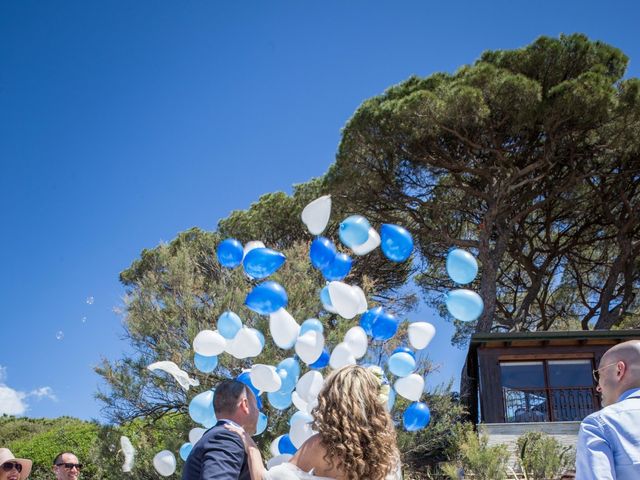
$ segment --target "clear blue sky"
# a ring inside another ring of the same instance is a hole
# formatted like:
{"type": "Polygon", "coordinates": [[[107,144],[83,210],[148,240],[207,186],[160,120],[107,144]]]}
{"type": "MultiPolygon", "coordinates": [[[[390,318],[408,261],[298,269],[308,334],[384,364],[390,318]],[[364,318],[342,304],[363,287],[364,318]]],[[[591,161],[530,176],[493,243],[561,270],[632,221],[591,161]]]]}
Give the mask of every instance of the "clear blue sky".
{"type": "MultiPolygon", "coordinates": [[[[245,209],[262,194],[279,190],[290,192],[293,185],[324,173],[333,160],[343,126],[361,102],[413,74],[427,75],[473,62],[484,50],[522,47],[541,35],[580,32],[622,48],[631,58],[629,76],[639,76],[640,48],[637,32],[638,2],[552,1],[320,1],[112,1],[108,2],[7,0],[0,3],[0,186],[2,233],[0,237],[0,313],[3,341],[0,350],[0,394],[21,404],[29,416],[100,418],[99,407],[93,397],[99,381],[92,368],[102,356],[117,358],[126,347],[119,317],[112,312],[124,293],[117,276],[143,250],[192,226],[211,229],[234,209],[245,209]]],[[[459,375],[464,353],[450,346],[451,328],[435,319],[440,332],[429,354],[443,369],[429,384],[459,375]]],[[[412,316],[434,320],[425,310],[412,316]]]]}

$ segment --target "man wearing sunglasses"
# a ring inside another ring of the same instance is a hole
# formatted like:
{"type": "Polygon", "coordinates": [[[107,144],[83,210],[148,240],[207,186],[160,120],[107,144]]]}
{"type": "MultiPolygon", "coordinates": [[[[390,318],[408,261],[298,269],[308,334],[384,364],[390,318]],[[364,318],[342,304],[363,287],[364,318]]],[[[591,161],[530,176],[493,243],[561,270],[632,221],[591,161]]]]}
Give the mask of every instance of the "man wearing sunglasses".
{"type": "Polygon", "coordinates": [[[78,460],[77,456],[71,452],[62,452],[56,456],[53,463],[53,471],[56,476],[56,480],[77,480],[79,477],[82,469],[82,465],[78,460]]]}
{"type": "Polygon", "coordinates": [[[579,432],[576,455],[576,480],[623,480],[640,479],[640,340],[631,340],[612,347],[602,356],[597,370],[593,372],[597,385],[596,390],[601,394],[603,409],[588,416],[582,421],[579,432]]]}

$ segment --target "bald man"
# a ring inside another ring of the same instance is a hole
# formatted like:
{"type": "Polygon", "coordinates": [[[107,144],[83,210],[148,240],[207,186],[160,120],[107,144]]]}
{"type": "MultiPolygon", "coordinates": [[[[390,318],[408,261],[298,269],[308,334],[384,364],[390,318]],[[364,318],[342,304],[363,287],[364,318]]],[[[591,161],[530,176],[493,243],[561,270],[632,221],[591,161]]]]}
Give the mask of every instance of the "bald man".
{"type": "Polygon", "coordinates": [[[602,356],[598,369],[593,372],[597,385],[596,389],[601,395],[604,408],[586,417],[581,424],[578,436],[576,459],[576,480],[605,480],[612,479],[623,480],[640,479],[640,340],[632,340],[615,345],[602,356]]]}

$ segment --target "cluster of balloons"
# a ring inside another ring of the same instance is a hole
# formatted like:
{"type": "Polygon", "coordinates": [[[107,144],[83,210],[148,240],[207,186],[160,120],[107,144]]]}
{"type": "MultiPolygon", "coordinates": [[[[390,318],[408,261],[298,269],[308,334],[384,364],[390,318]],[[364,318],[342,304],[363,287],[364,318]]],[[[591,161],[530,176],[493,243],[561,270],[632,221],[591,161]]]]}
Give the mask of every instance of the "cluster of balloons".
{"type": "MultiPolygon", "coordinates": [[[[484,306],[482,299],[476,292],[466,289],[454,289],[446,294],[445,298],[445,302],[447,309],[451,316],[459,320],[467,322],[476,320],[482,313],[484,306]]],[[[474,256],[465,250],[457,248],[451,250],[448,254],[446,260],[446,270],[451,280],[461,285],[469,284],[476,278],[478,271],[478,265],[474,256]]]]}

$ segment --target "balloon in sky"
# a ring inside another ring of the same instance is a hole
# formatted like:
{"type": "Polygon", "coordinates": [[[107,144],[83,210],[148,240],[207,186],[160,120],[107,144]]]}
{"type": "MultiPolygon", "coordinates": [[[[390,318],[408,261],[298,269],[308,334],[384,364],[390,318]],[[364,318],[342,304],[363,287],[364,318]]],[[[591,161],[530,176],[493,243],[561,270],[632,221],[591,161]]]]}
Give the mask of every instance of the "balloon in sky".
{"type": "Polygon", "coordinates": [[[408,259],[413,249],[414,244],[410,233],[404,228],[397,225],[383,224],[380,231],[381,241],[381,248],[385,256],[391,260],[397,262],[401,262],[408,259]]]}
{"type": "Polygon", "coordinates": [[[188,443],[185,443],[180,447],[179,452],[180,458],[184,461],[186,461],[193,447],[192,443],[186,442],[188,443]]]}
{"type": "Polygon", "coordinates": [[[312,265],[317,269],[321,270],[329,266],[333,261],[337,253],[336,247],[330,240],[325,237],[318,237],[311,243],[309,255],[312,265]]]}
{"type": "Polygon", "coordinates": [[[289,407],[292,403],[291,392],[275,391],[277,392],[268,392],[267,396],[269,403],[275,408],[279,410],[283,410],[289,407]]]}
{"type": "Polygon", "coordinates": [[[352,259],[347,255],[343,253],[337,253],[331,263],[321,271],[326,280],[330,281],[341,280],[345,278],[349,273],[351,269],[352,263],[352,259]]]}
{"type": "Polygon", "coordinates": [[[196,353],[205,356],[214,356],[218,355],[224,351],[227,345],[227,340],[217,331],[207,330],[203,330],[197,334],[193,341],[193,348],[196,353]]]}
{"type": "Polygon", "coordinates": [[[254,241],[250,241],[246,243],[243,249],[243,259],[247,254],[254,249],[259,248],[265,248],[265,244],[261,241],[255,240],[254,241]]]}
{"type": "Polygon", "coordinates": [[[256,428],[256,432],[255,432],[254,436],[260,435],[261,434],[266,430],[268,422],[268,418],[263,412],[259,412],[259,415],[256,428]]]}
{"type": "Polygon", "coordinates": [[[388,366],[391,373],[399,377],[405,377],[414,372],[416,368],[416,361],[414,355],[405,351],[396,351],[388,358],[388,366]]]}
{"type": "Polygon", "coordinates": [[[408,431],[417,431],[427,426],[430,421],[430,411],[427,405],[422,402],[414,402],[405,411],[403,415],[403,420],[404,428],[408,431]]]}
{"type": "Polygon", "coordinates": [[[478,272],[478,265],[475,257],[470,253],[465,250],[456,248],[450,251],[447,256],[446,261],[446,269],[449,276],[454,282],[461,284],[466,284],[472,282],[475,278],[478,272]]]}
{"type": "Polygon", "coordinates": [[[219,316],[217,323],[218,331],[224,338],[229,339],[233,339],[238,332],[242,326],[242,322],[239,316],[235,313],[231,311],[226,311],[219,316]]]}
{"type": "Polygon", "coordinates": [[[283,308],[281,308],[270,315],[269,327],[271,335],[275,344],[282,349],[289,349],[293,347],[300,332],[301,328],[300,326],[289,312],[283,308]]]}
{"type": "Polygon", "coordinates": [[[477,319],[482,313],[484,305],[481,297],[475,292],[465,289],[457,289],[447,293],[445,297],[445,302],[448,312],[455,318],[462,321],[472,321],[477,319]]]}
{"type": "Polygon", "coordinates": [[[249,387],[254,394],[256,398],[257,402],[257,406],[259,410],[262,409],[262,402],[261,398],[259,394],[259,390],[255,387],[251,381],[250,370],[246,370],[236,377],[236,380],[243,383],[249,387]]]}
{"type": "Polygon", "coordinates": [[[243,246],[237,239],[230,238],[221,242],[218,246],[216,251],[218,260],[223,267],[230,268],[235,268],[241,264],[243,255],[243,246]]]}
{"type": "Polygon", "coordinates": [[[191,429],[188,435],[189,441],[192,445],[195,445],[202,437],[206,430],[202,428],[196,427],[192,429],[191,429]]]}
{"type": "Polygon", "coordinates": [[[386,407],[387,411],[391,412],[394,406],[396,398],[396,393],[395,391],[392,387],[389,392],[389,396],[386,407]]]}
{"type": "Polygon", "coordinates": [[[408,335],[410,344],[416,349],[419,350],[426,348],[434,337],[436,332],[435,327],[431,324],[427,322],[414,322],[409,324],[408,329],[408,335]]]}
{"type": "Polygon", "coordinates": [[[400,322],[398,318],[391,314],[383,311],[382,313],[375,318],[372,327],[372,335],[375,340],[387,340],[393,337],[396,333],[400,322]]]}
{"type": "Polygon", "coordinates": [[[336,370],[348,365],[356,365],[356,359],[348,344],[344,342],[342,342],[335,346],[331,354],[329,363],[332,369],[336,370]]]}
{"type": "Polygon", "coordinates": [[[373,325],[377,318],[384,312],[382,307],[378,306],[370,309],[365,312],[360,318],[360,325],[368,335],[373,336],[373,325]]]}
{"type": "Polygon", "coordinates": [[[278,443],[278,449],[281,454],[290,454],[292,455],[296,453],[297,449],[293,444],[288,434],[281,436],[278,443]]]}
{"type": "Polygon", "coordinates": [[[272,281],[266,281],[256,286],[247,296],[245,302],[246,306],[257,313],[264,315],[268,315],[286,306],[288,299],[286,292],[282,286],[276,282],[272,281]]]}
{"type": "Polygon", "coordinates": [[[398,378],[394,384],[394,388],[397,393],[403,397],[414,402],[419,400],[424,390],[424,378],[417,374],[413,373],[405,377],[398,378]]]}
{"type": "Polygon", "coordinates": [[[170,476],[175,472],[176,468],[176,460],[174,455],[171,451],[163,450],[155,455],[153,459],[153,463],[154,467],[158,473],[162,476],[166,477],[170,476]]]}
{"type": "Polygon", "coordinates": [[[254,364],[251,369],[250,376],[253,385],[259,390],[265,392],[276,392],[282,387],[282,381],[274,366],[261,364],[254,364]]]}
{"type": "Polygon", "coordinates": [[[352,248],[352,247],[364,244],[368,240],[369,232],[371,227],[367,219],[360,215],[354,215],[345,219],[340,223],[339,230],[339,236],[342,243],[348,247],[352,248]]]}
{"type": "Polygon", "coordinates": [[[213,406],[214,390],[208,390],[195,396],[189,404],[189,414],[193,421],[202,425],[206,425],[211,423],[213,419],[215,424],[215,415],[213,406]]]}
{"type": "Polygon", "coordinates": [[[218,364],[218,360],[217,356],[205,356],[195,353],[194,358],[194,364],[198,370],[204,373],[208,373],[212,372],[216,368],[218,364]]]}
{"type": "Polygon", "coordinates": [[[339,315],[346,319],[351,319],[357,315],[361,304],[361,300],[359,292],[346,283],[336,281],[332,281],[329,285],[329,292],[332,304],[339,315]]]}
{"type": "Polygon", "coordinates": [[[315,318],[311,318],[304,321],[301,326],[299,334],[302,335],[308,331],[312,330],[320,333],[324,333],[324,328],[322,324],[319,320],[315,318]]]}
{"type": "Polygon", "coordinates": [[[324,378],[317,370],[310,370],[303,375],[298,381],[296,387],[296,392],[304,402],[310,403],[316,399],[324,383],[324,378]]]}
{"type": "Polygon", "coordinates": [[[357,359],[362,358],[366,354],[368,345],[368,340],[367,335],[363,328],[359,326],[355,326],[348,330],[345,335],[344,341],[349,347],[355,358],[357,359]]]}
{"type": "Polygon", "coordinates": [[[237,333],[233,340],[229,341],[226,348],[226,352],[238,359],[250,358],[258,356],[262,351],[264,344],[264,338],[261,333],[254,329],[245,326],[237,333]]]}
{"type": "Polygon", "coordinates": [[[322,288],[320,295],[321,302],[324,309],[325,310],[331,313],[337,313],[331,302],[328,286],[326,286],[322,288]]]}
{"type": "Polygon", "coordinates": [[[330,355],[327,349],[325,348],[322,352],[320,356],[316,361],[309,365],[310,367],[311,368],[316,369],[320,369],[326,367],[329,363],[330,355]]]}
{"type": "Polygon", "coordinates": [[[267,277],[279,269],[284,263],[286,259],[284,254],[268,248],[255,248],[246,254],[243,261],[244,270],[247,274],[255,279],[262,279],[267,277]]]}
{"type": "Polygon", "coordinates": [[[356,294],[359,298],[359,302],[357,312],[359,314],[361,314],[367,311],[368,307],[366,296],[364,292],[360,287],[356,285],[352,285],[352,288],[356,294]]]}
{"type": "Polygon", "coordinates": [[[325,195],[309,203],[303,210],[301,216],[302,220],[305,224],[312,235],[320,235],[326,227],[330,217],[331,209],[331,199],[330,195],[325,195]]]}
{"type": "Polygon", "coordinates": [[[374,228],[370,228],[368,232],[368,238],[366,242],[360,245],[355,245],[350,248],[356,255],[360,256],[365,255],[372,251],[380,245],[381,241],[380,235],[378,233],[374,228]]]}
{"type": "Polygon", "coordinates": [[[300,448],[304,443],[308,439],[315,433],[312,429],[312,424],[300,421],[294,423],[291,427],[289,434],[291,441],[296,448],[300,448]]]}
{"type": "Polygon", "coordinates": [[[324,338],[323,334],[314,330],[310,330],[302,335],[300,335],[296,341],[295,347],[295,351],[302,361],[309,365],[316,362],[322,353],[324,346],[324,338]]]}

